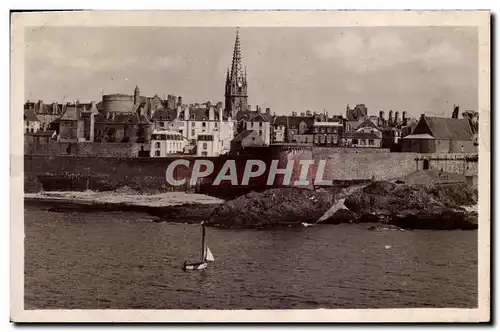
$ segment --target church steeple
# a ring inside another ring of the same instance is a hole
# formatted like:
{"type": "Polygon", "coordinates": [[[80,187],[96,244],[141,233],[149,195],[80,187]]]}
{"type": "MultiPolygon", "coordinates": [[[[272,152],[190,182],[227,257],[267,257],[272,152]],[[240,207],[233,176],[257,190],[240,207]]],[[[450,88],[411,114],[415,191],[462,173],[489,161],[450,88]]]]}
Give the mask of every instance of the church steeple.
{"type": "Polygon", "coordinates": [[[225,102],[225,107],[226,111],[230,111],[234,118],[238,111],[243,111],[247,109],[247,89],[246,66],[243,72],[242,55],[240,43],[239,32],[237,29],[230,72],[228,70],[226,77],[225,102]]]}

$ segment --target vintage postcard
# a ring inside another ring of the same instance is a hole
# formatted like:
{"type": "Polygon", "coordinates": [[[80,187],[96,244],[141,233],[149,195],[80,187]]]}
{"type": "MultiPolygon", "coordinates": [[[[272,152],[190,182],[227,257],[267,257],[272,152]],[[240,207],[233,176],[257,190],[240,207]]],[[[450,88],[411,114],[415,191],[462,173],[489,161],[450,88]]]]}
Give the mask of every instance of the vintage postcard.
{"type": "Polygon", "coordinates": [[[15,322],[488,322],[490,318],[490,12],[486,11],[221,11],[70,11],[12,13],[11,51],[11,320],[15,322]]]}

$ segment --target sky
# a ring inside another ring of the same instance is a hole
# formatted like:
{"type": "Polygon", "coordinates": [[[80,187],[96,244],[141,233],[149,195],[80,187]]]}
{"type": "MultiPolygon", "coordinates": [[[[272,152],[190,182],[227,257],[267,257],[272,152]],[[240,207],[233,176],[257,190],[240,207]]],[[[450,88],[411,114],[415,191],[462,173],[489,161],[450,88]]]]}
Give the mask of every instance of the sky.
{"type": "MultiPolygon", "coordinates": [[[[478,37],[476,28],[436,27],[375,27],[259,28],[239,28],[243,65],[247,68],[249,104],[269,108],[277,114],[290,114],[307,110],[345,115],[346,105],[365,104],[370,115],[378,115],[380,110],[407,111],[409,116],[417,117],[423,114],[450,117],[455,103],[462,109],[478,109],[478,37]]],[[[137,84],[143,96],[181,95],[185,103],[224,101],[224,87],[226,72],[231,63],[236,28],[108,27],[52,27],[46,26],[25,29],[25,100],[42,100],[46,103],[78,100],[82,102],[99,101],[102,94],[119,93],[133,94],[133,90],[137,84]]]]}

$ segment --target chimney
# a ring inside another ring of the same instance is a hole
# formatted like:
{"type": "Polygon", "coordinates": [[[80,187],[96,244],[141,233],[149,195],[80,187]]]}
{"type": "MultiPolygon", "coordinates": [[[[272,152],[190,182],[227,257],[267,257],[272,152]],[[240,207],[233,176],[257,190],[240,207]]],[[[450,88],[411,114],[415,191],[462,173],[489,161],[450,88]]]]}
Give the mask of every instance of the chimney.
{"type": "Polygon", "coordinates": [[[177,112],[177,116],[176,116],[179,120],[182,111],[182,107],[179,105],[178,104],[176,108],[177,112]]]}
{"type": "Polygon", "coordinates": [[[454,105],[454,109],[452,114],[452,118],[457,119],[458,119],[459,111],[459,105],[454,105]]]}
{"type": "Polygon", "coordinates": [[[406,126],[407,124],[407,113],[408,112],[404,111],[402,113],[402,122],[403,126],[406,126]]]}
{"type": "Polygon", "coordinates": [[[266,114],[271,114],[271,110],[268,106],[268,108],[266,108],[266,114]]]}
{"type": "Polygon", "coordinates": [[[383,112],[385,111],[380,111],[379,114],[379,118],[383,120],[384,120],[385,113],[383,112]]]}
{"type": "Polygon", "coordinates": [[[250,112],[251,110],[251,106],[249,103],[247,106],[247,111],[250,112]]]}
{"type": "Polygon", "coordinates": [[[210,109],[211,105],[212,106],[210,101],[207,101],[206,104],[206,108],[209,109],[210,109]]]}
{"type": "Polygon", "coordinates": [[[396,111],[395,114],[394,122],[397,123],[398,123],[399,119],[399,111],[396,111]]]}
{"type": "Polygon", "coordinates": [[[260,106],[258,105],[256,105],[256,109],[257,113],[260,113],[260,106]]]}
{"type": "Polygon", "coordinates": [[[178,96],[178,105],[181,106],[182,106],[182,97],[180,96],[178,96]]]}
{"type": "Polygon", "coordinates": [[[425,114],[421,114],[421,119],[425,118],[425,114]]]}
{"type": "Polygon", "coordinates": [[[304,117],[302,116],[305,116],[305,114],[306,113],[302,112],[301,111],[300,116],[304,117]]]}
{"type": "Polygon", "coordinates": [[[292,112],[292,116],[296,117],[297,116],[297,112],[293,111],[292,112]]]}
{"type": "Polygon", "coordinates": [[[215,119],[215,112],[214,107],[212,107],[209,103],[208,101],[207,106],[207,107],[209,111],[209,120],[211,121],[215,119]]]}
{"type": "Polygon", "coordinates": [[[306,116],[311,116],[311,111],[309,110],[306,111],[306,116]]]}

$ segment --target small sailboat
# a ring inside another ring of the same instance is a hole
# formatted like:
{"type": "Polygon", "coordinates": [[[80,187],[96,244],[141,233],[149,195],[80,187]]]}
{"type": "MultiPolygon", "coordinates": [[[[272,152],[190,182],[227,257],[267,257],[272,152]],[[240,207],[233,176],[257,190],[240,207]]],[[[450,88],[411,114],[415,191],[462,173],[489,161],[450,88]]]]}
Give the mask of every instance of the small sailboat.
{"type": "Polygon", "coordinates": [[[184,271],[191,270],[201,270],[205,269],[208,265],[207,261],[208,262],[210,262],[214,261],[214,257],[209,248],[206,241],[206,231],[204,223],[203,222],[201,223],[202,229],[202,236],[201,257],[201,261],[196,263],[188,263],[185,261],[183,265],[183,269],[184,271]]]}

